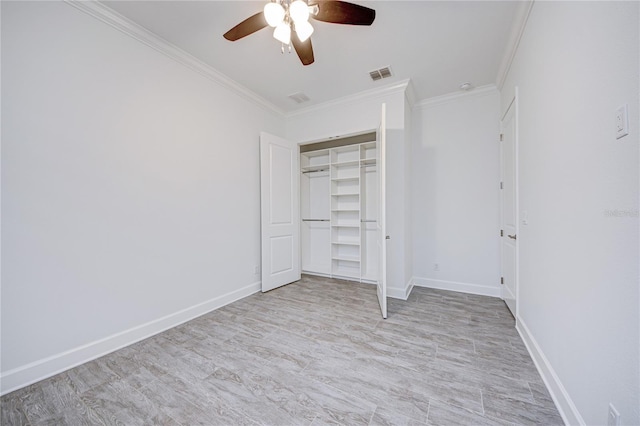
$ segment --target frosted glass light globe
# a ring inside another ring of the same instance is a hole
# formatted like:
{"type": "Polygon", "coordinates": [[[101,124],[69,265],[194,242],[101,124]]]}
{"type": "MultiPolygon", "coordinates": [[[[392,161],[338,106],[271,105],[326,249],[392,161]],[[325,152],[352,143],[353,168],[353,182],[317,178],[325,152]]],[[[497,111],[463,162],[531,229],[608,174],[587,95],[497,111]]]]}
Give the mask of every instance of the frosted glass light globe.
{"type": "Polygon", "coordinates": [[[291,29],[289,24],[285,22],[282,22],[275,28],[273,37],[284,44],[290,44],[291,38],[291,29]]]}
{"type": "Polygon", "coordinates": [[[285,15],[285,11],[283,7],[279,4],[274,2],[270,2],[265,5],[263,12],[266,20],[269,26],[273,27],[277,27],[283,20],[285,15]]]}
{"type": "Polygon", "coordinates": [[[291,18],[295,23],[304,22],[308,21],[309,17],[309,9],[307,3],[302,0],[293,1],[289,7],[289,13],[291,18]]]}
{"type": "Polygon", "coordinates": [[[305,42],[312,34],[314,30],[313,26],[307,21],[300,22],[295,22],[295,31],[298,37],[301,42],[305,42]]]}

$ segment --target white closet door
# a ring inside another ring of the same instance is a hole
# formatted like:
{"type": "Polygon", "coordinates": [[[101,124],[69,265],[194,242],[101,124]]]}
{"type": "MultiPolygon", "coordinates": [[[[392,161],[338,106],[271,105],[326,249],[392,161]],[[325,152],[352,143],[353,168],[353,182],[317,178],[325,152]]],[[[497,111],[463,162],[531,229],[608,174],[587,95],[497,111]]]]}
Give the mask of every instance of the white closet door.
{"type": "Polygon", "coordinates": [[[262,260],[262,291],[265,292],[301,279],[299,248],[300,223],[299,212],[298,145],[286,140],[263,132],[260,136],[261,180],[261,238],[262,260]]]}
{"type": "Polygon", "coordinates": [[[502,177],[501,204],[501,227],[502,231],[501,244],[501,267],[502,297],[515,319],[517,314],[517,260],[518,246],[517,242],[518,222],[517,195],[517,150],[516,145],[517,131],[516,96],[510,105],[501,122],[502,133],[501,152],[501,173],[502,177]]]}
{"type": "Polygon", "coordinates": [[[386,274],[386,243],[387,239],[386,230],[386,176],[385,172],[386,164],[385,160],[386,146],[386,104],[382,103],[381,121],[380,126],[377,132],[377,140],[376,161],[379,181],[378,186],[379,195],[378,202],[377,236],[378,254],[378,272],[377,293],[383,319],[387,317],[387,297],[386,274]]]}

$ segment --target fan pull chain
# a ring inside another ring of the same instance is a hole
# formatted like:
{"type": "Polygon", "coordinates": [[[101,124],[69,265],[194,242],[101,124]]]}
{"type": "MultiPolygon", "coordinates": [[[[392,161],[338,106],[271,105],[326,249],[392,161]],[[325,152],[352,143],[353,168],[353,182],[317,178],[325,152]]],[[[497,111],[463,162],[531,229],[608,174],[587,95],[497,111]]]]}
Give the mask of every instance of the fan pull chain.
{"type": "Polygon", "coordinates": [[[281,46],[281,52],[283,55],[285,50],[284,47],[284,43],[282,43],[281,46]]]}

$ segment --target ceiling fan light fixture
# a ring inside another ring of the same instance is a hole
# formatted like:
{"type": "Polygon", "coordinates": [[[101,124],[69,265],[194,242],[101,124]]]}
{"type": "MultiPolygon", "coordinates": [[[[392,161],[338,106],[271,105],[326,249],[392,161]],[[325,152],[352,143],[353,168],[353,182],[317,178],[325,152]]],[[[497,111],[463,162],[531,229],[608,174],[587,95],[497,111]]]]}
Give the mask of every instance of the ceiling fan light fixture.
{"type": "Polygon", "coordinates": [[[281,43],[281,52],[284,53],[286,44],[290,53],[294,49],[302,64],[306,66],[314,63],[314,53],[310,37],[314,32],[314,27],[310,24],[309,19],[336,24],[363,26],[371,26],[375,19],[376,10],[343,0],[313,0],[309,6],[309,0],[267,0],[263,5],[262,10],[250,16],[223,34],[224,39],[234,42],[241,39],[269,26],[273,28],[273,37],[281,43]],[[292,32],[296,33],[292,40],[292,32]]]}
{"type": "Polygon", "coordinates": [[[286,45],[290,44],[291,40],[291,29],[289,24],[283,21],[275,28],[273,35],[275,39],[286,45]]]}
{"type": "Polygon", "coordinates": [[[307,21],[302,21],[304,22],[295,23],[295,31],[297,35],[297,36],[301,42],[305,42],[311,36],[314,31],[314,29],[312,25],[307,21]]]}
{"type": "Polygon", "coordinates": [[[295,0],[290,4],[289,9],[289,14],[291,18],[296,24],[308,21],[309,17],[309,8],[306,2],[302,0],[295,0]]]}
{"type": "Polygon", "coordinates": [[[267,20],[268,25],[275,28],[281,23],[283,22],[285,15],[285,11],[283,7],[278,3],[274,2],[270,2],[265,5],[263,12],[266,22],[267,20]]]}

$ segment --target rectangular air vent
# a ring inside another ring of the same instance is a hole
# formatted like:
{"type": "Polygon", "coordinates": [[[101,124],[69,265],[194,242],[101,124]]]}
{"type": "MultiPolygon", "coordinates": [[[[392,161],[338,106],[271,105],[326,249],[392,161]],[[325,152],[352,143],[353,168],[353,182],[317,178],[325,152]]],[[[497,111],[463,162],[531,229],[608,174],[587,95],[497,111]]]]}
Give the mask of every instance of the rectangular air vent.
{"type": "Polygon", "coordinates": [[[294,101],[299,104],[302,103],[309,101],[310,99],[305,93],[301,92],[297,92],[290,95],[288,97],[294,101]]]}
{"type": "Polygon", "coordinates": [[[371,76],[372,81],[377,81],[382,79],[387,78],[392,76],[391,68],[389,66],[375,70],[369,72],[370,78],[371,76]]]}

